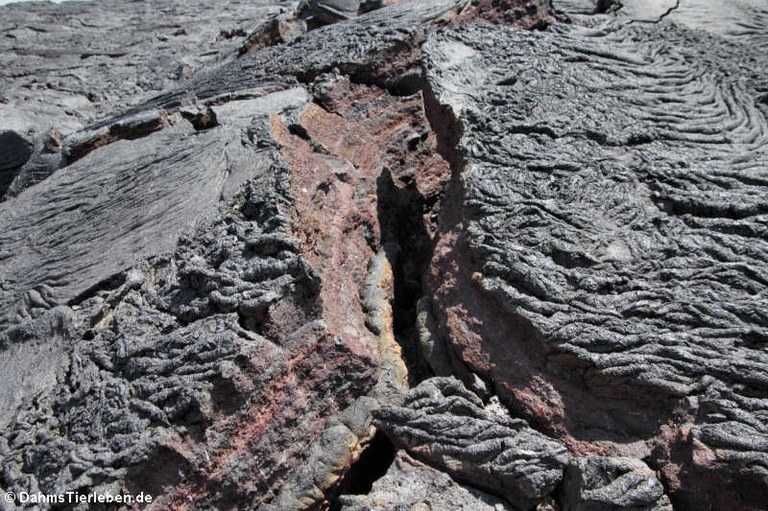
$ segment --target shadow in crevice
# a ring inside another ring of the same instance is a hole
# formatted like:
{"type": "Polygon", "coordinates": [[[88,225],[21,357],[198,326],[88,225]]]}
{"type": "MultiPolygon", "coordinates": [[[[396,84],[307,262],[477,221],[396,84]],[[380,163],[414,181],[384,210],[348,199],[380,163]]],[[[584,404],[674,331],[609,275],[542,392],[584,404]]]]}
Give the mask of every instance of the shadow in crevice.
{"type": "Polygon", "coordinates": [[[387,250],[387,257],[392,268],[394,279],[394,297],[392,306],[394,335],[402,349],[403,357],[409,373],[409,384],[415,385],[430,375],[429,367],[422,355],[419,347],[416,323],[417,313],[417,302],[423,296],[422,278],[431,260],[433,247],[424,218],[427,206],[425,199],[416,186],[415,182],[410,180],[399,185],[395,183],[389,170],[383,170],[377,181],[377,210],[383,247],[398,246],[398,251],[387,250]]]}
{"type": "Polygon", "coordinates": [[[370,493],[375,482],[385,475],[394,461],[396,452],[394,446],[385,434],[378,431],[358,459],[350,468],[338,491],[336,498],[330,499],[330,511],[337,511],[341,509],[342,505],[338,497],[340,495],[365,495],[370,493]]]}

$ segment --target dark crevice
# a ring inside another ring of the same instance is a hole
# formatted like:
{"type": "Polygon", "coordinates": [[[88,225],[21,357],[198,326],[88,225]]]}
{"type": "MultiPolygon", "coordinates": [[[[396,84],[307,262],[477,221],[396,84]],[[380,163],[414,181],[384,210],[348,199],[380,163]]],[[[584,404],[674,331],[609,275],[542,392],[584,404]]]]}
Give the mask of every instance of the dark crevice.
{"type": "Polygon", "coordinates": [[[667,11],[663,13],[655,20],[630,20],[627,24],[637,23],[658,24],[662,22],[665,18],[680,7],[680,0],[677,0],[674,6],[670,7],[667,11]]]}
{"type": "Polygon", "coordinates": [[[203,131],[215,127],[219,125],[215,112],[209,107],[189,107],[180,109],[180,115],[185,119],[191,123],[196,131],[203,131]]]}
{"type": "Polygon", "coordinates": [[[680,0],[677,0],[675,5],[669,9],[659,17],[658,21],[661,22],[662,20],[680,7],[680,0]]]}
{"type": "Polygon", "coordinates": [[[414,385],[429,376],[430,370],[421,353],[416,324],[418,300],[423,296],[422,278],[430,262],[432,254],[432,242],[424,218],[427,208],[424,197],[418,190],[413,180],[402,186],[396,185],[389,170],[384,170],[377,181],[377,199],[378,217],[383,245],[396,244],[400,249],[397,256],[389,256],[394,276],[393,319],[393,329],[395,337],[402,348],[403,358],[409,373],[409,384],[414,385]]]}
{"type": "Polygon", "coordinates": [[[612,0],[598,0],[595,6],[594,14],[605,14],[617,11],[623,7],[622,1],[612,0]]]}
{"type": "Polygon", "coordinates": [[[383,0],[363,0],[355,9],[348,7],[335,7],[331,2],[329,6],[321,2],[316,3],[313,5],[308,2],[301,2],[294,15],[295,17],[306,21],[308,30],[312,30],[337,23],[351,20],[363,14],[379,9],[384,6],[383,0]]]}
{"type": "MultiPolygon", "coordinates": [[[[560,134],[553,129],[547,126],[529,126],[522,125],[510,127],[510,133],[530,135],[542,135],[554,140],[570,137],[575,138],[582,138],[590,141],[602,146],[611,147],[632,147],[647,144],[653,142],[654,138],[651,134],[645,133],[639,133],[633,134],[622,140],[615,140],[609,139],[607,135],[593,130],[577,131],[567,132],[560,134]]],[[[512,85],[506,80],[497,85],[512,85]]]]}
{"type": "Polygon", "coordinates": [[[129,115],[116,120],[105,128],[90,128],[91,133],[87,132],[88,136],[81,140],[71,137],[65,141],[64,155],[66,160],[65,166],[71,164],[84,157],[99,147],[105,146],[120,140],[134,140],[146,137],[157,131],[161,130],[169,125],[166,111],[158,112],[145,112],[135,115],[129,115]]]}
{"type": "Polygon", "coordinates": [[[247,35],[244,29],[240,27],[234,29],[228,30],[223,30],[225,29],[220,30],[220,36],[225,39],[232,39],[238,37],[246,37],[247,35]]]}
{"type": "Polygon", "coordinates": [[[0,161],[0,201],[9,188],[23,166],[32,157],[35,146],[13,131],[8,130],[0,133],[0,161]]]}
{"type": "Polygon", "coordinates": [[[311,138],[307,131],[304,127],[299,124],[292,124],[288,125],[288,130],[291,134],[300,138],[305,141],[311,142],[311,138]]]}
{"type": "Polygon", "coordinates": [[[419,92],[423,89],[425,82],[424,71],[420,68],[410,69],[405,71],[398,76],[388,81],[385,85],[389,93],[395,96],[407,97],[419,92]]]}
{"type": "Polygon", "coordinates": [[[394,461],[396,452],[395,447],[386,435],[378,431],[355,463],[349,469],[339,487],[329,499],[329,506],[331,511],[339,511],[342,505],[339,499],[339,495],[362,495],[370,493],[375,482],[384,476],[394,461]]]}
{"type": "Polygon", "coordinates": [[[71,307],[78,305],[102,293],[114,291],[124,285],[127,280],[127,272],[120,272],[96,283],[74,297],[67,302],[67,305],[71,307]]]}

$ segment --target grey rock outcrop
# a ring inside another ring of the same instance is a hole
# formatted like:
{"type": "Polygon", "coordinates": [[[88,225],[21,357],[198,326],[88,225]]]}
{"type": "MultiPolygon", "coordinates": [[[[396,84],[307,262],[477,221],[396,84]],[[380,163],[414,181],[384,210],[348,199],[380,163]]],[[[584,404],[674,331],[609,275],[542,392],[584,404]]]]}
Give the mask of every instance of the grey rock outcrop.
{"type": "Polygon", "coordinates": [[[652,470],[640,460],[632,458],[584,457],[573,459],[566,468],[561,500],[563,511],[672,511],[672,506],[668,498],[664,493],[664,488],[652,470]]]}
{"type": "Polygon", "coordinates": [[[310,18],[316,23],[322,24],[331,23],[343,20],[347,20],[355,18],[361,14],[381,7],[384,0],[305,0],[299,3],[297,10],[300,16],[310,18]]]}
{"type": "Polygon", "coordinates": [[[767,262],[765,168],[768,155],[765,54],[755,48],[670,24],[625,24],[602,17],[537,33],[480,25],[434,36],[425,48],[430,92],[427,102],[433,125],[445,127],[446,153],[456,165],[445,232],[437,247],[430,284],[440,332],[464,364],[490,382],[507,406],[564,440],[574,452],[652,457],[683,506],[758,509],[766,499],[768,386],[766,378],[768,321],[765,311],[767,262]]]}
{"type": "MultiPolygon", "coordinates": [[[[155,219],[192,218],[188,204],[196,205],[194,222],[172,229],[173,238],[152,229],[153,221],[122,214],[124,230],[113,220],[64,223],[93,235],[103,225],[105,233],[133,242],[119,253],[136,255],[132,262],[113,256],[87,260],[101,253],[94,247],[82,252],[66,249],[71,263],[85,265],[79,275],[99,285],[81,292],[77,282],[48,288],[48,300],[26,310],[31,317],[11,317],[0,343],[10,357],[2,371],[22,378],[3,409],[13,411],[4,418],[3,487],[16,492],[35,490],[61,494],[67,491],[151,492],[165,508],[178,506],[178,491],[210,486],[204,497],[206,504],[226,508],[232,500],[258,505],[279,487],[289,467],[323,430],[324,418],[348,406],[376,382],[375,364],[363,353],[352,354],[347,345],[310,311],[321,280],[300,253],[283,210],[289,202],[289,169],[283,168],[258,123],[246,129],[221,111],[222,126],[199,134],[189,125],[181,131],[171,128],[138,141],[116,143],[97,150],[73,166],[85,165],[105,155],[119,156],[126,168],[135,161],[113,146],[160,143],[148,165],[132,167],[133,172],[101,175],[95,172],[57,174],[45,183],[45,190],[67,189],[64,200],[77,196],[76,189],[101,189],[105,201],[121,199],[128,211],[143,212],[155,219]],[[239,178],[237,169],[200,161],[213,174],[200,176],[178,144],[194,132],[198,143],[183,146],[226,160],[228,137],[236,135],[234,147],[249,156],[228,160],[249,175],[239,178]],[[159,161],[175,184],[200,178],[209,192],[197,191],[191,200],[162,188],[156,167],[159,161]],[[287,306],[295,317],[293,324],[283,323],[279,335],[269,329],[270,317],[287,306]],[[164,215],[154,215],[148,198],[155,190],[164,215]],[[90,187],[89,176],[105,179],[103,186],[90,187]],[[144,239],[165,243],[139,250],[144,239]],[[173,157],[186,172],[173,175],[173,157]],[[211,193],[211,205],[203,208],[205,193],[211,193]],[[224,177],[239,179],[230,189],[224,177]],[[296,401],[296,393],[306,392],[304,400],[296,401]],[[49,339],[39,355],[41,338],[49,339]],[[260,491],[248,498],[252,485],[260,491]],[[141,209],[131,200],[144,201],[141,209]],[[245,437],[255,427],[254,438],[245,437]]],[[[31,189],[3,206],[18,207],[44,190],[31,189]]],[[[115,211],[116,205],[104,206],[99,195],[92,208],[80,206],[77,211],[115,211]]],[[[78,274],[38,262],[42,280],[46,271],[78,274]]],[[[70,235],[61,239],[87,248],[88,239],[70,235]]],[[[260,101],[272,106],[283,103],[265,97],[260,101]]]]}
{"type": "Polygon", "coordinates": [[[448,473],[453,477],[504,498],[517,509],[530,509],[552,493],[561,480],[568,457],[564,446],[531,429],[524,420],[512,418],[485,408],[477,396],[466,389],[460,381],[454,378],[431,378],[412,389],[402,407],[384,407],[374,412],[375,424],[397,444],[414,456],[448,473]]]}
{"type": "MultiPolygon", "coordinates": [[[[173,127],[146,138],[112,144],[108,150],[97,151],[50,178],[40,193],[23,194],[13,201],[0,204],[0,241],[2,248],[4,291],[0,297],[0,327],[33,316],[36,311],[75,300],[94,286],[149,256],[165,253],[175,248],[179,233],[190,230],[199,221],[215,211],[222,196],[229,198],[244,183],[243,164],[250,155],[241,143],[242,131],[229,127],[198,133],[185,121],[173,127]]],[[[271,163],[267,152],[255,164],[265,171],[271,163]]]]}
{"type": "Polygon", "coordinates": [[[261,21],[291,8],[295,2],[282,0],[236,1],[229,8],[212,11],[204,0],[178,1],[153,0],[130,5],[114,0],[96,2],[69,2],[59,5],[44,2],[11,4],[3,7],[0,47],[0,131],[8,130],[37,148],[34,153],[43,155],[21,170],[32,154],[8,168],[6,160],[11,154],[3,141],[0,168],[0,201],[7,190],[3,182],[12,182],[19,173],[23,174],[10,192],[14,195],[58,169],[61,164],[57,156],[61,148],[44,147],[54,129],[64,136],[149,97],[189,77],[202,68],[229,58],[248,32],[261,21]]]}
{"type": "Polygon", "coordinates": [[[505,511],[514,509],[499,498],[473,488],[462,486],[445,473],[434,469],[415,460],[401,451],[385,476],[375,482],[372,491],[366,495],[347,495],[341,497],[342,511],[390,511],[394,510],[433,511],[449,510],[464,511],[505,511]]]}
{"type": "MultiPolygon", "coordinates": [[[[346,146],[334,149],[336,133],[317,121],[320,112],[299,80],[340,67],[362,75],[389,59],[391,49],[425,35],[428,23],[452,13],[461,2],[441,1],[393,8],[388,15],[372,14],[333,33],[318,29],[293,47],[268,48],[238,58],[235,50],[225,60],[150,99],[117,93],[109,116],[83,127],[96,113],[85,108],[80,122],[68,124],[55,111],[45,118],[62,129],[56,145],[44,146],[59,159],[2,204],[2,242],[0,344],[4,353],[2,404],[2,489],[15,492],[120,491],[153,493],[156,507],[174,508],[189,504],[229,509],[245,506],[296,510],[323,504],[372,436],[371,409],[400,400],[408,381],[391,328],[392,273],[374,229],[376,177],[389,156],[360,161],[346,146]],[[362,302],[377,313],[377,331],[368,331],[362,302]],[[311,227],[321,221],[337,225],[317,238],[311,227]],[[300,153],[317,164],[310,173],[295,157],[300,153]],[[307,194],[331,192],[336,196],[320,203],[307,194]],[[336,47],[357,40],[356,53],[336,47]],[[318,139],[311,147],[305,140],[310,134],[318,139]],[[370,283],[375,295],[363,296],[370,283]]],[[[394,119],[408,115],[400,131],[376,122],[362,127],[385,144],[400,147],[411,133],[413,107],[365,86],[362,92],[388,101],[394,119]]],[[[8,108],[18,108],[22,100],[9,93],[8,108]]],[[[101,85],[120,79],[117,66],[101,85]]],[[[4,167],[16,172],[20,162],[13,161],[4,167]]],[[[410,57],[398,65],[415,65],[410,57]]]]}
{"type": "Polygon", "coordinates": [[[716,0],[552,0],[552,6],[555,14],[568,20],[590,23],[589,19],[600,15],[628,24],[655,24],[671,22],[711,33],[765,50],[768,46],[768,9],[765,4],[759,0],[736,0],[725,4],[716,0]]]}
{"type": "MultiPolygon", "coordinates": [[[[31,3],[0,8],[0,492],[150,493],[153,509],[261,510],[464,509],[667,511],[762,511],[768,498],[768,222],[768,93],[765,6],[754,0],[733,1],[727,9],[713,0],[631,2],[576,0],[544,0],[256,1],[103,1],[95,3],[31,3]]],[[[48,510],[55,504],[18,503],[20,508],[48,510]]],[[[69,502],[64,509],[101,509],[69,502]]]]}

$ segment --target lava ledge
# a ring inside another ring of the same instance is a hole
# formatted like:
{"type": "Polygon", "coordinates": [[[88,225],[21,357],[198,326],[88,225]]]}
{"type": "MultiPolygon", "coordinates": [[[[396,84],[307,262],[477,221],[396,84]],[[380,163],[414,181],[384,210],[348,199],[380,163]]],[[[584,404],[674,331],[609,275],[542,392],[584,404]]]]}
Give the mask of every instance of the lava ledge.
{"type": "Polygon", "coordinates": [[[531,429],[524,420],[511,418],[484,407],[482,401],[455,378],[433,378],[412,389],[402,407],[387,407],[374,411],[375,424],[397,444],[416,457],[448,473],[455,478],[504,497],[518,509],[530,509],[552,493],[562,478],[563,469],[569,457],[563,445],[531,429]]]}
{"type": "MultiPolygon", "coordinates": [[[[512,418],[495,396],[485,404],[456,378],[436,377],[427,380],[412,389],[401,406],[386,406],[374,411],[375,425],[411,456],[449,475],[456,480],[501,498],[504,503],[496,502],[473,489],[470,493],[487,505],[521,510],[546,509],[553,501],[568,511],[600,510],[611,511],[671,511],[670,503],[662,485],[650,468],[640,460],[630,458],[592,457],[571,457],[563,444],[532,429],[525,420],[512,418]]],[[[386,502],[401,502],[419,498],[417,493],[410,493],[403,480],[408,472],[408,456],[402,453],[390,471],[382,481],[375,483],[373,493],[366,497],[343,497],[352,510],[363,504],[381,505],[381,498],[386,502]]],[[[424,469],[411,469],[421,485],[436,486],[442,478],[424,469]]],[[[456,496],[457,505],[466,503],[469,496],[466,489],[454,483],[446,486],[446,490],[456,496]]]]}
{"type": "Polygon", "coordinates": [[[401,450],[386,475],[375,482],[371,491],[368,495],[341,496],[342,511],[383,511],[395,509],[422,510],[432,510],[449,509],[463,511],[512,511],[512,507],[499,498],[471,487],[464,486],[456,482],[447,474],[417,461],[401,450]]]}
{"type": "Polygon", "coordinates": [[[433,35],[425,47],[428,116],[442,135],[444,150],[455,168],[442,225],[428,284],[440,337],[451,347],[456,368],[474,372],[495,389],[504,403],[580,455],[603,454],[650,459],[681,509],[760,509],[768,499],[768,317],[766,313],[768,254],[766,238],[768,138],[765,98],[768,82],[760,71],[768,66],[765,55],[753,47],[669,24],[625,24],[604,18],[589,19],[582,24],[556,25],[546,32],[525,32],[484,24],[433,35]]]}

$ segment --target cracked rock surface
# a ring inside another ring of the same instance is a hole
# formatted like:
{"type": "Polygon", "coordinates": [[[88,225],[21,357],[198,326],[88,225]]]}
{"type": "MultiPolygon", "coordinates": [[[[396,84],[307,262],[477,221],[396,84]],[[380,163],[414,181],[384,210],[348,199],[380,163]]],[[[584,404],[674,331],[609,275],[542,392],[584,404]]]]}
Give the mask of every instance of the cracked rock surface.
{"type": "MultiPolygon", "coordinates": [[[[0,418],[0,493],[150,493],[154,501],[138,508],[286,511],[373,510],[758,511],[768,502],[768,234],[768,91],[764,4],[741,0],[725,8],[713,0],[619,2],[583,0],[222,1],[106,0],[94,3],[28,3],[0,7],[0,418]]],[[[112,509],[95,503],[0,502],[0,509],[112,509]]]]}
{"type": "Polygon", "coordinates": [[[671,511],[672,507],[661,483],[650,468],[640,460],[631,458],[589,457],[574,458],[566,469],[562,492],[565,511],[589,510],[596,511],[604,510],[671,511]]]}
{"type": "Polygon", "coordinates": [[[108,0],[96,2],[70,2],[60,5],[43,2],[11,4],[3,7],[0,25],[0,115],[3,120],[0,135],[11,133],[37,148],[35,157],[24,159],[9,167],[8,157],[0,157],[0,201],[7,190],[3,182],[8,182],[14,195],[30,184],[41,180],[60,166],[61,141],[57,139],[151,96],[191,76],[201,69],[228,58],[244,37],[264,20],[292,7],[294,2],[277,0],[231,1],[221,9],[212,10],[205,0],[181,1],[154,0],[130,3],[108,0]],[[19,173],[19,182],[10,185],[19,173]]]}
{"type": "Polygon", "coordinates": [[[384,407],[374,412],[375,424],[397,444],[414,456],[446,472],[456,480],[463,481],[503,497],[517,509],[530,509],[554,491],[560,481],[567,458],[567,452],[564,446],[531,429],[524,420],[511,418],[484,407],[482,401],[455,378],[431,378],[412,389],[401,407],[384,407]]]}
{"type": "Polygon", "coordinates": [[[415,460],[401,451],[385,476],[375,482],[371,492],[363,496],[342,496],[342,511],[370,511],[401,510],[453,509],[463,511],[505,511],[514,509],[499,498],[473,488],[464,486],[456,482],[447,474],[415,460]]]}
{"type": "Polygon", "coordinates": [[[752,47],[673,25],[629,24],[594,17],[581,24],[559,25],[546,32],[526,32],[482,24],[433,36],[425,47],[432,121],[450,127],[456,169],[447,228],[437,247],[430,280],[439,329],[461,361],[490,382],[502,401],[579,453],[649,457],[682,507],[758,509],[765,501],[766,449],[766,308],[766,166],[768,126],[763,98],[767,87],[765,54],[752,47]]]}

